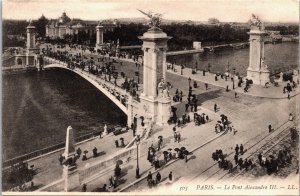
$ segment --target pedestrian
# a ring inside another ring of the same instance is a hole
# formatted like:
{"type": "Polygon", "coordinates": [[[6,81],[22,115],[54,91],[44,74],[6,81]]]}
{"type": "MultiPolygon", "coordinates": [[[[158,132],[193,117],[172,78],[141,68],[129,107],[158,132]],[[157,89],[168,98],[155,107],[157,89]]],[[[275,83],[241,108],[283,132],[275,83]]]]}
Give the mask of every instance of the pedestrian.
{"type": "Polygon", "coordinates": [[[235,98],[237,98],[237,92],[235,92],[235,98]]]}
{"type": "Polygon", "coordinates": [[[244,152],[244,148],[242,144],[240,146],[240,153],[242,156],[244,152]]]}
{"type": "Polygon", "coordinates": [[[185,104],[185,112],[188,112],[189,104],[185,104]]]}
{"type": "Polygon", "coordinates": [[[208,90],[208,84],[206,82],[205,85],[206,90],[208,90]]]}
{"type": "Polygon", "coordinates": [[[269,133],[272,132],[272,126],[273,125],[269,124],[268,129],[269,129],[269,133]]]}
{"type": "Polygon", "coordinates": [[[113,177],[113,188],[116,188],[117,184],[117,178],[115,174],[113,177]]]}
{"type": "Polygon", "coordinates": [[[234,156],[235,163],[237,166],[238,162],[238,156],[237,152],[234,156]]]}
{"type": "Polygon", "coordinates": [[[178,138],[177,136],[178,136],[176,131],[175,133],[174,131],[174,142],[176,142],[178,138]]]}
{"type": "Polygon", "coordinates": [[[106,189],[107,185],[108,184],[104,184],[102,188],[101,187],[102,192],[108,192],[107,187],[106,189]]]}
{"type": "Polygon", "coordinates": [[[147,177],[147,180],[148,182],[152,180],[152,174],[150,170],[147,177]]]}
{"type": "Polygon", "coordinates": [[[58,159],[60,163],[60,165],[63,165],[64,156],[61,154],[60,153],[59,159],[58,159]]]}
{"type": "Polygon", "coordinates": [[[161,174],[158,172],[157,171],[156,180],[156,184],[158,184],[160,182],[161,178],[161,174]]]}
{"type": "Polygon", "coordinates": [[[93,157],[97,157],[98,156],[97,149],[95,146],[93,150],[92,149],[93,153],[93,157]]]}
{"type": "Polygon", "coordinates": [[[236,154],[239,154],[239,147],[237,143],[235,148],[236,154]]]}
{"type": "Polygon", "coordinates": [[[110,182],[109,188],[113,187],[113,177],[112,175],[109,179],[109,184],[110,182]]]}
{"type": "Polygon", "coordinates": [[[260,152],[258,156],[259,164],[262,165],[262,154],[260,152]]]}
{"type": "Polygon", "coordinates": [[[191,105],[191,112],[195,111],[194,110],[194,105],[191,105]]]}
{"type": "Polygon", "coordinates": [[[116,149],[117,148],[119,147],[119,143],[118,140],[115,140],[116,149]]]}
{"type": "Polygon", "coordinates": [[[214,104],[214,110],[216,114],[217,111],[217,104],[214,104]]]}
{"type": "Polygon", "coordinates": [[[246,159],[245,158],[244,165],[246,171],[247,171],[249,166],[248,160],[246,159]]]}
{"type": "Polygon", "coordinates": [[[238,165],[240,166],[240,170],[242,170],[243,166],[243,159],[241,157],[238,161],[238,165]]]}
{"type": "Polygon", "coordinates": [[[168,176],[170,182],[172,182],[173,177],[172,172],[173,171],[171,171],[168,176]]]}
{"type": "Polygon", "coordinates": [[[291,112],[289,115],[289,121],[293,121],[293,116],[291,112]]]}
{"type": "Polygon", "coordinates": [[[177,135],[177,142],[179,143],[181,138],[181,134],[179,132],[177,135]]]}
{"type": "Polygon", "coordinates": [[[227,84],[226,88],[226,92],[229,92],[229,86],[227,84]]]}
{"type": "Polygon", "coordinates": [[[83,184],[82,188],[82,192],[86,192],[87,190],[87,185],[85,184],[83,184]]]}

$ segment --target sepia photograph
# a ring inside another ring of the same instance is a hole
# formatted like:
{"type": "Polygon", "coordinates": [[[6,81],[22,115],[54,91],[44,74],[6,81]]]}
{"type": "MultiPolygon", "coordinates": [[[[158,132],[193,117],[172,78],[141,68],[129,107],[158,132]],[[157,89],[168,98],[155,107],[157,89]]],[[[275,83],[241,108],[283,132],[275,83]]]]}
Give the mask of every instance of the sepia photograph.
{"type": "Polygon", "coordinates": [[[1,107],[1,155],[2,160],[1,185],[3,195],[260,195],[299,195],[299,13],[299,0],[69,0],[2,0],[2,4],[1,107]]]}

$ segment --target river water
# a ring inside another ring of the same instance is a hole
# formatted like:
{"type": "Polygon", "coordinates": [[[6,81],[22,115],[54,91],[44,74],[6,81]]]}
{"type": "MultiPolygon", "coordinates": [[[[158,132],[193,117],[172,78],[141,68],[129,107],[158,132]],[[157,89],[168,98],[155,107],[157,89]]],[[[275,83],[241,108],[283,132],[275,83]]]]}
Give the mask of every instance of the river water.
{"type": "Polygon", "coordinates": [[[67,126],[71,125],[75,131],[76,137],[92,132],[95,130],[103,129],[105,123],[110,127],[118,124],[122,124],[126,123],[126,116],[122,111],[103,94],[88,82],[76,74],[66,70],[55,69],[40,72],[34,71],[10,73],[11,74],[3,74],[3,131],[2,136],[3,160],[11,158],[62,142],[64,141],[67,126]]]}
{"type": "MultiPolygon", "coordinates": [[[[64,141],[67,126],[71,125],[75,131],[77,137],[103,128],[104,124],[108,124],[108,127],[126,123],[126,115],[104,95],[85,80],[70,71],[58,69],[53,69],[40,72],[34,71],[22,72],[18,72],[11,74],[3,74],[3,129],[2,136],[3,160],[11,158],[62,142],[64,141]]],[[[176,61],[176,64],[184,64],[189,67],[194,66],[196,61],[198,64],[198,69],[207,68],[208,63],[210,63],[212,72],[221,72],[225,70],[228,64],[242,75],[245,75],[249,57],[249,49],[242,49],[238,50],[229,50],[217,51],[213,53],[207,53],[188,55],[173,56],[166,58],[170,62],[176,61]]],[[[265,50],[266,62],[269,66],[271,70],[279,67],[298,64],[298,43],[283,43],[274,45],[271,44],[265,45],[265,50]]]]}
{"type": "MultiPolygon", "coordinates": [[[[242,76],[246,76],[246,70],[249,64],[249,48],[245,48],[243,49],[233,49],[223,50],[212,52],[208,52],[195,54],[172,56],[168,56],[167,59],[168,62],[172,62],[178,65],[186,65],[186,67],[194,68],[197,61],[197,69],[207,69],[209,63],[211,66],[211,70],[213,73],[220,72],[224,72],[227,68],[228,63],[231,71],[234,67],[238,73],[242,76]]],[[[299,51],[299,47],[298,43],[292,42],[283,42],[278,44],[265,44],[265,62],[269,67],[270,71],[273,71],[277,69],[282,67],[291,66],[295,69],[298,65],[299,57],[298,55],[299,51]]]]}

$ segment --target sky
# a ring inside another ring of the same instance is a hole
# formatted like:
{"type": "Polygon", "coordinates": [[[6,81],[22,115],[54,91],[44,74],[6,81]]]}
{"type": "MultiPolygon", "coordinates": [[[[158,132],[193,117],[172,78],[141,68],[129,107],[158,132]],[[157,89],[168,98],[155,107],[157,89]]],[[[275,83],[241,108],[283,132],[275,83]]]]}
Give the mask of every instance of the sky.
{"type": "Polygon", "coordinates": [[[80,18],[86,20],[98,20],[120,18],[144,17],[137,9],[145,11],[152,11],[156,13],[161,13],[165,19],[178,20],[206,21],[210,18],[216,18],[223,22],[247,22],[251,17],[252,13],[259,16],[263,21],[272,22],[299,22],[299,0],[3,0],[2,5],[3,19],[37,19],[43,14],[48,18],[56,19],[65,11],[70,18],[80,18]]]}

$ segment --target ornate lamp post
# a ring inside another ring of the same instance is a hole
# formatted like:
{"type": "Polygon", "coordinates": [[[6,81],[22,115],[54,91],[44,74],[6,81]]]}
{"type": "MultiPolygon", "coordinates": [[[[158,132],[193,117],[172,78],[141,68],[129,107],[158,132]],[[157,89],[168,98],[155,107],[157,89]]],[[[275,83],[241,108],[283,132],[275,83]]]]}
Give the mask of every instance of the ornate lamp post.
{"type": "Polygon", "coordinates": [[[140,83],[139,72],[140,65],[138,63],[138,85],[140,83]]]}
{"type": "Polygon", "coordinates": [[[137,162],[136,173],[136,177],[137,179],[140,178],[139,169],[139,151],[140,137],[141,136],[137,135],[135,140],[137,147],[137,162]]]}

